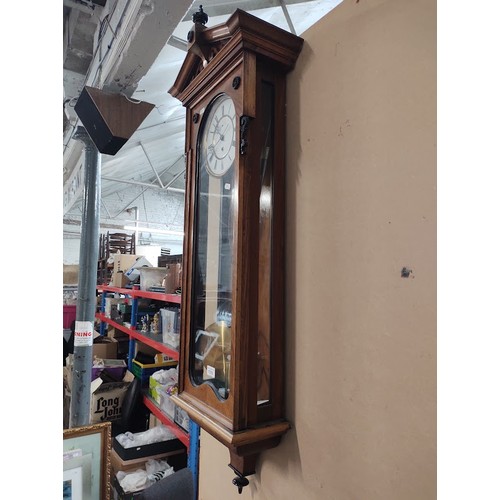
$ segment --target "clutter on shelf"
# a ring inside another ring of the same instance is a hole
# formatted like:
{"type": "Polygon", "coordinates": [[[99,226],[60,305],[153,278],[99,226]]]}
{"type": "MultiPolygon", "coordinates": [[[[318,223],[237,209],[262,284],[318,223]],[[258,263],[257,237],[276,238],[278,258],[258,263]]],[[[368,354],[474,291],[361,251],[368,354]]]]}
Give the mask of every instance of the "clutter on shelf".
{"type": "Polygon", "coordinates": [[[151,459],[146,462],[144,469],[140,468],[132,472],[117,471],[116,478],[124,492],[135,492],[143,490],[161,479],[175,473],[174,468],[166,462],[168,461],[151,459]]]}

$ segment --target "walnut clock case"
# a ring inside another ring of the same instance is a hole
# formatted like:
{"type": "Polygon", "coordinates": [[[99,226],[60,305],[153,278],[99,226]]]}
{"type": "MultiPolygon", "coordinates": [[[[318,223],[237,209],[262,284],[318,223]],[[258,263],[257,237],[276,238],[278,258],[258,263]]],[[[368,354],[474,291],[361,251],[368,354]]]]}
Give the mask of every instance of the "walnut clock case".
{"type": "Polygon", "coordinates": [[[284,302],[285,146],[285,119],[286,75],[294,66],[303,44],[303,39],[237,9],[226,23],[206,28],[207,16],[200,7],[188,36],[188,52],[177,78],[169,93],[180,100],[186,109],[186,187],[182,321],[178,404],[192,419],[230,450],[230,466],[238,475],[233,481],[240,491],[248,481],[245,476],[255,473],[256,460],[262,451],[277,445],[290,426],[284,417],[284,349],[285,331],[284,302]]]}

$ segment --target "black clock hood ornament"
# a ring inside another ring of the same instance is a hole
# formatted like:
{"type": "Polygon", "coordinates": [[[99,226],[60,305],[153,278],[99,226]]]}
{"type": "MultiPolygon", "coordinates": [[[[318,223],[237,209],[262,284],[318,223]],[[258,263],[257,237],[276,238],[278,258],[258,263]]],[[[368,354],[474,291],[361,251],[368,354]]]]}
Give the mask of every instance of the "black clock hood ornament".
{"type": "Polygon", "coordinates": [[[205,26],[208,21],[208,16],[203,10],[202,5],[199,6],[199,11],[195,12],[192,16],[192,21],[195,23],[199,23],[205,26]]]}
{"type": "Polygon", "coordinates": [[[209,51],[205,50],[203,46],[207,43],[206,42],[202,34],[207,28],[205,26],[208,21],[208,16],[203,10],[202,4],[199,7],[199,11],[195,12],[192,16],[193,25],[187,35],[188,44],[192,44],[197,46],[193,50],[203,61],[207,60],[209,51]]]}

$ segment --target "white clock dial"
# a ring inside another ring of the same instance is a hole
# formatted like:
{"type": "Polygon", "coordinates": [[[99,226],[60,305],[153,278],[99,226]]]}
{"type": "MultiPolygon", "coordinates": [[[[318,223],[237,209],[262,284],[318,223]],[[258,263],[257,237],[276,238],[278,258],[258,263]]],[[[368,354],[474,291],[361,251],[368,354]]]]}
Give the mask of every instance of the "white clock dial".
{"type": "Polygon", "coordinates": [[[209,110],[206,123],[203,130],[204,137],[203,144],[205,149],[206,159],[206,167],[209,173],[214,176],[219,177],[223,176],[229,169],[235,160],[236,148],[236,114],[234,104],[231,98],[225,94],[215,100],[209,110]]]}

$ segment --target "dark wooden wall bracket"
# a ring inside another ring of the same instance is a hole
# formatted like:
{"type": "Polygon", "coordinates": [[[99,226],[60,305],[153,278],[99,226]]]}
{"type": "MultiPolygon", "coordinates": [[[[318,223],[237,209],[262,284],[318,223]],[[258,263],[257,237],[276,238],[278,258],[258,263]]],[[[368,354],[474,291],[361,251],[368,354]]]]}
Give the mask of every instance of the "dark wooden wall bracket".
{"type": "Polygon", "coordinates": [[[184,392],[172,397],[173,402],[186,411],[193,420],[216,439],[228,448],[230,455],[230,462],[229,467],[237,474],[232,483],[238,487],[240,494],[242,488],[248,484],[246,477],[255,474],[257,458],[264,451],[278,446],[282,437],[291,427],[290,423],[285,420],[270,422],[241,431],[233,432],[209,416],[209,412],[207,408],[203,411],[204,404],[197,402],[184,392]]]}
{"type": "Polygon", "coordinates": [[[280,443],[281,435],[277,435],[256,443],[251,443],[240,446],[229,446],[230,458],[230,462],[229,467],[236,473],[236,477],[231,481],[238,489],[239,494],[241,494],[243,487],[249,484],[248,476],[255,474],[257,460],[261,452],[267,449],[274,448],[280,443]]]}
{"type": "Polygon", "coordinates": [[[245,156],[248,145],[247,135],[251,117],[244,115],[240,117],[240,154],[245,156]]]}

